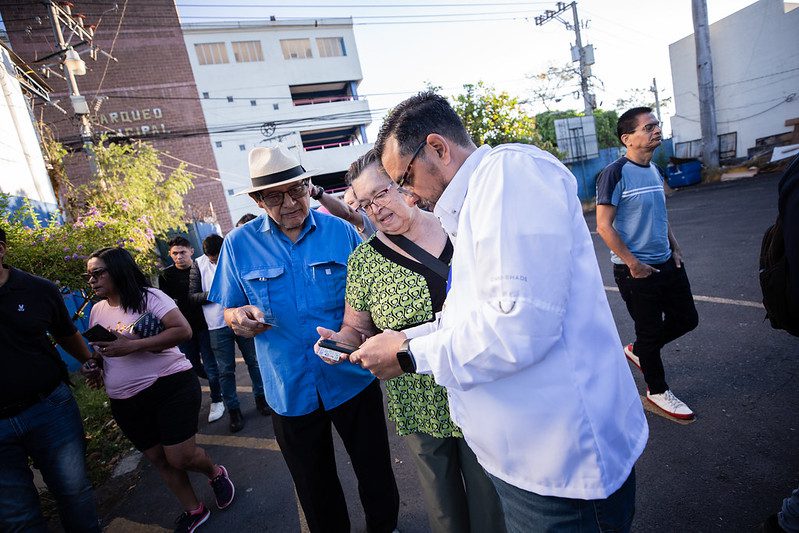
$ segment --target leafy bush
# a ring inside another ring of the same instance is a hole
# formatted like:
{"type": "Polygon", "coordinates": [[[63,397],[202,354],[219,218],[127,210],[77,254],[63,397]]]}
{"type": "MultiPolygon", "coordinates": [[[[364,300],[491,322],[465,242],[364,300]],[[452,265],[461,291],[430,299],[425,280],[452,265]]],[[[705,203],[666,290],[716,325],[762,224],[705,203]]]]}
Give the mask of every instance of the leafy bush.
{"type": "Polygon", "coordinates": [[[155,237],[166,235],[169,230],[185,228],[183,197],[192,186],[192,177],[182,166],[167,175],[161,172],[158,152],[146,143],[123,144],[99,143],[95,149],[99,170],[99,176],[88,185],[68,188],[67,213],[56,212],[46,219],[40,216],[29,201],[24,201],[21,207],[11,210],[9,197],[0,193],[0,220],[4,219],[9,248],[5,263],[53,281],[66,289],[79,290],[86,286],[80,275],[85,269],[85,260],[92,251],[108,246],[120,246],[128,249],[142,270],[150,276],[157,272],[158,258],[155,252],[155,237]]]}

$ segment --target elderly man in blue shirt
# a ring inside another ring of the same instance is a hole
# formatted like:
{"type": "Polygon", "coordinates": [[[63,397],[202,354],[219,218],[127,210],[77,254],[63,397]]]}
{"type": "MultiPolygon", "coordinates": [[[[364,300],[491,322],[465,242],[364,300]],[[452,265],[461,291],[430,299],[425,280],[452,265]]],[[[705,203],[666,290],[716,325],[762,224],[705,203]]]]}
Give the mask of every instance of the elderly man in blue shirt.
{"type": "Polygon", "coordinates": [[[255,337],[256,350],[267,399],[274,410],[273,421],[276,439],[290,470],[310,531],[350,531],[347,503],[336,470],[331,424],[335,426],[349,454],[358,482],[368,532],[390,532],[396,528],[399,504],[398,492],[391,465],[380,384],[370,372],[353,365],[327,365],[315,355],[313,347],[317,340],[316,325],[339,330],[343,317],[347,257],[361,241],[353,227],[340,219],[310,210],[309,179],[315,171],[306,171],[282,148],[256,148],[248,154],[252,187],[239,194],[248,194],[267,213],[230,233],[224,241],[215,277],[208,299],[225,306],[225,320],[238,336],[255,337]]]}

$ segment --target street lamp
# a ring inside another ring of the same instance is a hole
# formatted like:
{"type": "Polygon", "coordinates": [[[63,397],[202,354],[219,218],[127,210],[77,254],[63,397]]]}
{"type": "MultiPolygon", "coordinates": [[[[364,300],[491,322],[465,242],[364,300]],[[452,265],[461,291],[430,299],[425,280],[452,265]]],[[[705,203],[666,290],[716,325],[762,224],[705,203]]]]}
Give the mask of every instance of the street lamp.
{"type": "Polygon", "coordinates": [[[78,52],[71,48],[69,48],[66,52],[64,59],[64,66],[69,72],[76,76],[81,76],[86,74],[86,64],[81,58],[78,52]]]}

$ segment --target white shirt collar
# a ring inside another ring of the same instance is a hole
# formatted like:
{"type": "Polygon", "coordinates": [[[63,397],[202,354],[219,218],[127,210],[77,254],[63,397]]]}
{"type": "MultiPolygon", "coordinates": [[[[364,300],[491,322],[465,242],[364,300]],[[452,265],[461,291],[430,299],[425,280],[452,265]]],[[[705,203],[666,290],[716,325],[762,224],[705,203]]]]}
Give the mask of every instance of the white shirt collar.
{"type": "Polygon", "coordinates": [[[488,145],[483,145],[474,151],[464,162],[443,192],[434,209],[434,213],[439,219],[446,233],[452,237],[456,237],[457,228],[459,216],[468,190],[469,178],[485,156],[492,148],[488,145]]]}

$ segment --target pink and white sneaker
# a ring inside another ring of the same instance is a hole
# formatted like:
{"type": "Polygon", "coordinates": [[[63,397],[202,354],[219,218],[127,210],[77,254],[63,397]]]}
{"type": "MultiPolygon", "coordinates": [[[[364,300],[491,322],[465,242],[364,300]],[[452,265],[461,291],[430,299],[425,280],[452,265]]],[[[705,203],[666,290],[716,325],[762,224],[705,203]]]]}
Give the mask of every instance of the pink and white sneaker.
{"type": "Polygon", "coordinates": [[[639,357],[636,356],[633,351],[633,343],[624,346],[624,351],[626,358],[630,361],[641,371],[641,367],[639,357]]]}

